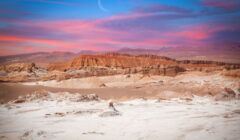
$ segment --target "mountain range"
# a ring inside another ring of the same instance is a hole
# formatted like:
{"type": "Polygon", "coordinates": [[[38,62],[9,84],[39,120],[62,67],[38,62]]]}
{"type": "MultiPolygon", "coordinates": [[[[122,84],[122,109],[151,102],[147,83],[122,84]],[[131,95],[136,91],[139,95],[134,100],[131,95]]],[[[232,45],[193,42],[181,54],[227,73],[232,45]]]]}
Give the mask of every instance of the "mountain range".
{"type": "MultiPolygon", "coordinates": [[[[167,47],[163,47],[159,49],[144,49],[138,48],[134,49],[130,48],[124,48],[111,52],[110,53],[128,54],[133,55],[137,55],[144,54],[153,55],[164,56],[179,60],[204,60],[217,61],[231,63],[240,63],[240,46],[236,46],[220,47],[167,47]]],[[[74,58],[84,54],[101,54],[108,53],[110,52],[100,52],[88,50],[83,50],[81,51],[76,53],[70,52],[41,52],[29,53],[14,55],[4,56],[0,56],[0,64],[24,63],[27,63],[32,62],[44,65],[44,64],[48,63],[63,62],[67,62],[74,58]]]]}

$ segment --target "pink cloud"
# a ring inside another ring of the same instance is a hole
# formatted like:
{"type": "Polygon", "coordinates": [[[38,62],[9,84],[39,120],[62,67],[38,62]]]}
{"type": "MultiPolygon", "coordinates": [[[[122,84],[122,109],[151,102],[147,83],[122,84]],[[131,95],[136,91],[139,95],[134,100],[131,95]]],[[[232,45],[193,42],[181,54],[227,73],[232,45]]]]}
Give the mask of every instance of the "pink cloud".
{"type": "MultiPolygon", "coordinates": [[[[21,22],[20,24],[28,27],[42,29],[46,31],[57,33],[69,36],[70,37],[55,39],[43,39],[40,37],[26,37],[23,35],[12,35],[0,34],[0,41],[18,42],[22,43],[22,47],[26,43],[41,44],[49,46],[49,48],[54,47],[55,50],[60,51],[72,51],[74,52],[81,49],[85,50],[102,51],[107,50],[109,51],[118,49],[123,46],[126,47],[135,47],[137,48],[142,47],[149,48],[147,47],[176,46],[193,45],[197,45],[201,46],[206,45],[203,40],[207,39],[212,38],[214,33],[217,32],[227,30],[235,30],[235,27],[227,26],[221,26],[217,25],[213,27],[214,26],[206,24],[188,25],[179,25],[179,27],[175,29],[163,30],[144,30],[140,27],[139,30],[128,30],[130,31],[122,30],[116,30],[111,28],[100,26],[102,24],[110,21],[123,20],[135,19],[145,17],[151,14],[132,14],[128,15],[122,15],[105,18],[101,19],[89,20],[67,20],[45,21],[40,21],[35,23],[25,22],[21,22]]],[[[30,51],[36,51],[39,49],[34,49],[34,47],[29,47],[29,45],[26,45],[25,50],[30,51]]]]}
{"type": "Polygon", "coordinates": [[[239,1],[233,0],[201,0],[205,5],[210,7],[217,8],[222,8],[230,11],[235,10],[236,10],[236,7],[237,9],[240,3],[239,1]]]}
{"type": "Polygon", "coordinates": [[[9,51],[0,50],[0,55],[8,55],[13,54],[9,51]]]}
{"type": "Polygon", "coordinates": [[[187,26],[182,30],[177,32],[169,33],[170,36],[181,38],[183,39],[184,38],[187,40],[191,39],[192,40],[196,41],[206,39],[211,37],[211,32],[213,31],[210,31],[208,26],[206,25],[190,25],[192,26],[187,26]]]}

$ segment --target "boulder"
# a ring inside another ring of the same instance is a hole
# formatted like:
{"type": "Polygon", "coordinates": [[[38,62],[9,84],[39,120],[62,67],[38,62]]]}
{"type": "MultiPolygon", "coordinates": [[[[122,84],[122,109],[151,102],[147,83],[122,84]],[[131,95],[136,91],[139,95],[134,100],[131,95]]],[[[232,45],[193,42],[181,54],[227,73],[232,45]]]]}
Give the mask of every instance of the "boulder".
{"type": "Polygon", "coordinates": [[[99,101],[100,100],[99,97],[95,94],[91,94],[87,95],[83,95],[79,96],[79,99],[78,97],[77,102],[84,102],[95,101],[99,101]]]}
{"type": "Polygon", "coordinates": [[[108,87],[103,83],[98,86],[100,87],[108,87]]]}
{"type": "Polygon", "coordinates": [[[237,94],[230,88],[224,88],[224,92],[220,93],[215,96],[215,100],[228,100],[237,99],[237,94]]]}
{"type": "Polygon", "coordinates": [[[1,67],[1,70],[3,70],[7,72],[28,72],[30,73],[37,69],[38,69],[35,64],[36,63],[17,63],[13,64],[7,65],[1,67]]]}
{"type": "Polygon", "coordinates": [[[227,93],[229,97],[235,97],[236,95],[236,93],[230,88],[224,88],[225,92],[227,93]]]}

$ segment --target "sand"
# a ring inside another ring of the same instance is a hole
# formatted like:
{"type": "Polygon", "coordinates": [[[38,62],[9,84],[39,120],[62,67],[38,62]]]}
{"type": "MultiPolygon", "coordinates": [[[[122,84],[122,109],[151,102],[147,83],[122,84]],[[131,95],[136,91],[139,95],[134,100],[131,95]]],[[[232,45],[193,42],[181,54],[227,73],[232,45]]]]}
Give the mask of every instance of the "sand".
{"type": "Polygon", "coordinates": [[[240,100],[234,98],[224,101],[215,100],[218,95],[227,94],[224,88],[228,88],[232,90],[236,96],[239,96],[240,79],[224,77],[218,73],[187,73],[174,77],[159,76],[123,75],[84,78],[59,81],[54,81],[23,83],[0,83],[0,97],[1,101],[0,110],[0,139],[32,139],[36,140],[41,139],[55,140],[68,139],[102,139],[106,140],[111,139],[155,140],[155,139],[178,140],[200,140],[204,139],[213,140],[232,140],[239,139],[240,135],[240,100]],[[111,99],[117,111],[107,107],[111,99]],[[96,94],[99,98],[90,98],[91,94],[96,94]],[[86,101],[83,97],[87,97],[86,101]]]}
{"type": "Polygon", "coordinates": [[[53,94],[45,100],[39,99],[19,104],[10,103],[7,105],[0,105],[0,139],[32,139],[36,140],[40,139],[57,140],[72,139],[70,140],[84,139],[88,140],[95,139],[102,139],[106,140],[115,139],[120,140],[125,139],[140,140],[138,139],[147,140],[163,139],[170,140],[200,140],[204,139],[213,140],[234,140],[239,139],[240,135],[239,131],[240,129],[240,104],[239,100],[229,101],[228,102],[216,101],[207,98],[199,97],[194,97],[192,101],[188,101],[176,99],[162,101],[152,100],[141,100],[141,99],[122,102],[115,101],[114,104],[119,113],[115,113],[107,106],[108,102],[104,100],[85,102],[77,102],[71,99],[77,99],[76,94],[69,94],[65,93],[65,95],[53,94]]]}
{"type": "Polygon", "coordinates": [[[9,84],[0,84],[0,99],[5,103],[11,100],[15,99],[19,96],[26,95],[30,93],[34,93],[36,91],[40,91],[44,90],[53,92],[55,93],[68,92],[73,94],[78,93],[86,95],[87,94],[97,94],[100,98],[105,99],[127,100],[132,99],[139,98],[147,96],[145,92],[138,89],[132,88],[133,89],[127,88],[103,88],[83,89],[75,89],[61,88],[57,88],[42,86],[34,86],[36,85],[31,86],[19,84],[7,83],[9,84]]]}
{"type": "Polygon", "coordinates": [[[136,99],[141,98],[152,99],[165,98],[188,97],[192,97],[193,95],[202,96],[215,96],[219,94],[225,93],[224,88],[229,88],[233,90],[239,96],[240,82],[240,78],[230,78],[223,76],[218,73],[211,73],[207,74],[196,72],[191,73],[186,73],[175,77],[159,76],[144,76],[136,74],[129,77],[126,75],[106,76],[98,77],[90,77],[86,78],[72,79],[60,81],[31,82],[25,83],[0,83],[0,94],[1,102],[7,102],[20,96],[35,92],[33,91],[45,90],[56,93],[63,92],[86,94],[97,94],[100,98],[105,99],[113,99],[121,101],[136,99]]]}

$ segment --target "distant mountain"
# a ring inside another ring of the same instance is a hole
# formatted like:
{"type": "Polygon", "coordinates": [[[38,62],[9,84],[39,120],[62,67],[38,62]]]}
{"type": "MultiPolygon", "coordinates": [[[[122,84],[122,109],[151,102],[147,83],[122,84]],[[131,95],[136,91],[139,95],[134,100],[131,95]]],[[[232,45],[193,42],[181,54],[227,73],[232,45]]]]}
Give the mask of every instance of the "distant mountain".
{"type": "Polygon", "coordinates": [[[90,50],[83,50],[79,52],[78,55],[89,54],[100,54],[105,52],[98,52],[90,50]]]}
{"type": "Polygon", "coordinates": [[[161,50],[148,49],[144,49],[138,48],[134,49],[130,48],[122,48],[123,49],[119,49],[117,52],[116,50],[117,53],[126,54],[154,54],[159,51],[161,50]]]}
{"type": "Polygon", "coordinates": [[[32,63],[30,62],[41,63],[58,62],[66,62],[72,59],[77,56],[78,56],[78,54],[69,52],[39,52],[35,53],[31,53],[15,55],[5,56],[0,57],[0,63],[3,64],[21,63],[32,63]]]}
{"type": "MultiPolygon", "coordinates": [[[[216,44],[212,47],[183,47],[185,46],[179,47],[164,47],[156,49],[149,49],[135,48],[137,49],[129,48],[123,48],[113,52],[111,53],[127,54],[134,55],[138,55],[142,54],[147,55],[153,55],[164,56],[172,58],[179,60],[204,60],[217,61],[231,63],[240,63],[240,44],[236,43],[237,44],[223,45],[216,44]]],[[[103,54],[107,52],[99,52],[88,50],[83,50],[81,51],[76,53],[68,52],[40,52],[24,54],[15,55],[7,56],[0,56],[0,64],[24,63],[29,63],[33,62],[38,64],[42,64],[60,62],[67,62],[78,56],[86,54],[103,54]]]]}
{"type": "Polygon", "coordinates": [[[89,50],[83,50],[77,53],[67,52],[42,52],[30,53],[14,55],[5,56],[1,56],[0,59],[0,64],[4,64],[21,63],[33,63],[31,62],[38,63],[46,63],[63,62],[67,62],[78,56],[85,54],[98,54],[102,52],[97,52],[89,50]]]}
{"type": "Polygon", "coordinates": [[[117,51],[115,52],[122,54],[129,54],[134,55],[145,54],[149,54],[161,56],[164,56],[180,60],[205,60],[218,61],[232,63],[240,63],[240,45],[228,45],[230,46],[221,47],[223,46],[205,47],[166,47],[158,49],[138,49],[124,48],[117,51]]]}

